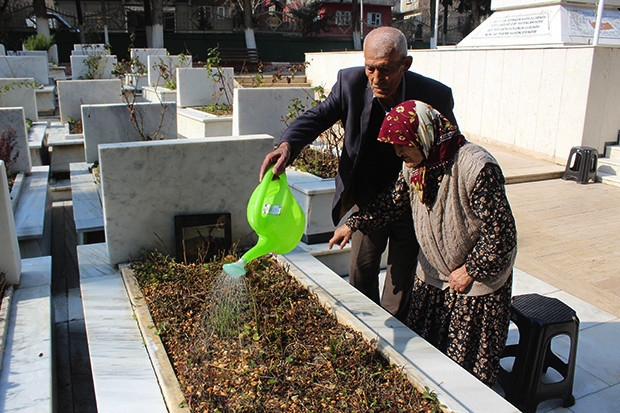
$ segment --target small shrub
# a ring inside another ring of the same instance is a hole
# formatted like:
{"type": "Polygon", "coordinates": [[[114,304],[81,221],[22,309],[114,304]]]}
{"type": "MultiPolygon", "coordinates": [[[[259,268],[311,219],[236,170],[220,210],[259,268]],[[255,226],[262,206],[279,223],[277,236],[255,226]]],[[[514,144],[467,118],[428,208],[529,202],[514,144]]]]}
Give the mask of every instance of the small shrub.
{"type": "Polygon", "coordinates": [[[11,168],[16,161],[20,151],[14,150],[17,143],[17,135],[15,130],[11,126],[7,129],[2,131],[0,137],[0,160],[4,161],[5,166],[7,174],[8,175],[11,168]]]}
{"type": "Polygon", "coordinates": [[[44,34],[34,34],[36,35],[29,36],[23,43],[26,50],[40,50],[47,51],[54,43],[55,45],[55,40],[53,35],[48,37],[44,34]]]}
{"type": "MultiPolygon", "coordinates": [[[[344,130],[340,121],[319,135],[313,144],[306,146],[295,160],[292,165],[302,171],[311,173],[322,178],[332,178],[336,176],[340,157],[344,140],[344,130]]],[[[288,126],[300,115],[305,111],[305,107],[300,99],[292,99],[288,107],[289,111],[282,120],[288,126]]],[[[313,99],[311,105],[315,106],[326,98],[323,87],[316,87],[311,90],[319,96],[313,99]]]]}

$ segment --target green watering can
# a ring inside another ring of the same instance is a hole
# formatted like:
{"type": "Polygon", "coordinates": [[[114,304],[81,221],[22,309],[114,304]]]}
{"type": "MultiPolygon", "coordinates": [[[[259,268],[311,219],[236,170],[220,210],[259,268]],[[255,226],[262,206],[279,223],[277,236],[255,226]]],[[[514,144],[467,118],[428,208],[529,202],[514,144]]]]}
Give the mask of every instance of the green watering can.
{"type": "Polygon", "coordinates": [[[305,226],[305,216],[303,211],[296,201],[289,188],[285,173],[280,174],[279,179],[273,180],[273,165],[266,172],[261,182],[254,190],[248,202],[247,209],[247,218],[250,225],[258,235],[258,243],[243,255],[237,262],[223,265],[224,271],[230,275],[242,277],[245,273],[245,265],[253,259],[270,253],[285,254],[294,249],[301,239],[305,226]]]}

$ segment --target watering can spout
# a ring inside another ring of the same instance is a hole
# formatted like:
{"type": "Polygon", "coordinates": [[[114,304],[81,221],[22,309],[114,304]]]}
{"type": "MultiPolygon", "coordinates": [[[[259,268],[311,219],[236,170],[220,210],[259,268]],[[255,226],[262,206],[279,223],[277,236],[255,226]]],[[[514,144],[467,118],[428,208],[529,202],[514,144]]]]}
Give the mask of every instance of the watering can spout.
{"type": "Polygon", "coordinates": [[[251,260],[270,253],[285,254],[291,251],[299,243],[305,228],[305,215],[293,196],[288,185],[285,173],[281,174],[279,179],[273,180],[273,166],[267,170],[263,179],[253,192],[247,206],[247,220],[258,236],[258,241],[256,245],[244,254],[240,260],[234,263],[224,265],[223,268],[228,274],[240,276],[245,274],[245,265],[251,260]]]}

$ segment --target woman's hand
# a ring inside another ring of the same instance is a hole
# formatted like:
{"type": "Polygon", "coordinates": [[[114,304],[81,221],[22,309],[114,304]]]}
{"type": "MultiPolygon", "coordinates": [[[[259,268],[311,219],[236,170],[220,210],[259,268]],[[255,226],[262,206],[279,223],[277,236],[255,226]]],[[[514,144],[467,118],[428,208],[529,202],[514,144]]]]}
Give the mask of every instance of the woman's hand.
{"type": "Polygon", "coordinates": [[[335,229],[333,237],[329,241],[329,249],[331,249],[334,244],[338,244],[341,249],[347,244],[353,234],[353,230],[345,224],[335,229]]]}
{"type": "Polygon", "coordinates": [[[471,283],[475,279],[467,274],[466,266],[464,265],[451,272],[449,279],[449,284],[451,289],[459,293],[464,293],[471,283]]]}

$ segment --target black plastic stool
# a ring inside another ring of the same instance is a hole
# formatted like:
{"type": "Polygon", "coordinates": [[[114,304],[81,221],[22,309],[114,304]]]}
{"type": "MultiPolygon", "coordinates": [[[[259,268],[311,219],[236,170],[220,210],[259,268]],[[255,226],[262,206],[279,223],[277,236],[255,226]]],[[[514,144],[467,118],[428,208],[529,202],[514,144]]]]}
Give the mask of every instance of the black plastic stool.
{"type": "Polygon", "coordinates": [[[571,149],[562,179],[567,180],[576,180],[578,183],[585,184],[592,180],[596,181],[596,176],[598,157],[598,152],[595,148],[580,146],[576,146],[571,148],[571,149]]]}
{"type": "Polygon", "coordinates": [[[499,382],[505,392],[506,399],[525,412],[534,412],[538,404],[545,400],[559,398],[563,399],[563,407],[570,407],[576,402],[572,393],[573,386],[579,325],[579,320],[574,310],[557,299],[536,294],[529,294],[512,297],[511,318],[519,330],[519,343],[507,346],[501,358],[514,357],[513,370],[509,372],[502,367],[499,374],[499,382]],[[570,340],[570,348],[567,363],[560,359],[551,349],[551,340],[558,335],[567,335],[570,340]],[[562,381],[551,383],[543,383],[542,378],[550,366],[562,376],[562,381]]]}

